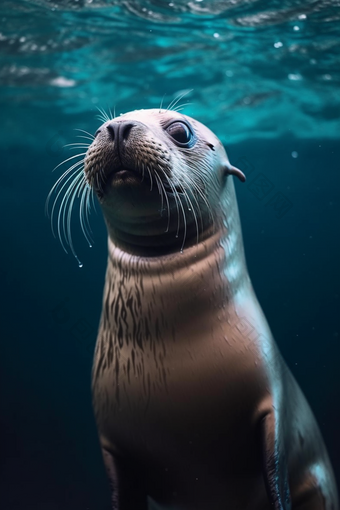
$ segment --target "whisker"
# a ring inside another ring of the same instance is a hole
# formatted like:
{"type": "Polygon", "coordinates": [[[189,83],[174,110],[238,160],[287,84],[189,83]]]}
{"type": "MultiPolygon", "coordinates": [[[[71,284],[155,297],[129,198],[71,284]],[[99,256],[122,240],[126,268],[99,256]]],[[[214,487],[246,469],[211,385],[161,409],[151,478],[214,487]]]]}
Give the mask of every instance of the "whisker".
{"type": "Polygon", "coordinates": [[[88,148],[91,144],[83,142],[75,142],[77,143],[72,143],[64,145],[63,147],[73,147],[84,148],[88,148]]]}
{"type": "MultiPolygon", "coordinates": [[[[61,227],[62,225],[66,243],[69,244],[65,229],[65,219],[68,203],[71,197],[74,190],[83,177],[81,173],[76,175],[71,182],[66,191],[61,201],[57,218],[57,229],[58,237],[66,253],[68,253],[62,237],[61,227]]],[[[56,199],[54,206],[55,206],[62,190],[60,190],[56,199]]],[[[65,183],[63,187],[67,184],[65,183]]]]}
{"type": "Polygon", "coordinates": [[[75,131],[83,132],[84,133],[90,136],[90,137],[93,141],[95,138],[96,137],[92,134],[82,129],[76,128],[75,127],[75,131]]]}
{"type": "MultiPolygon", "coordinates": [[[[67,237],[67,241],[72,253],[76,259],[78,263],[79,267],[82,267],[83,265],[76,253],[74,248],[71,229],[71,221],[73,209],[74,201],[79,191],[79,188],[85,183],[80,181],[73,189],[70,194],[71,198],[69,201],[68,205],[67,220],[67,231],[66,229],[67,237]]],[[[65,221],[65,216],[63,216],[63,221],[65,221]]],[[[65,203],[65,213],[66,211],[66,205],[65,203]]],[[[79,177],[83,177],[82,175],[79,177]]]]}
{"type": "Polygon", "coordinates": [[[165,93],[162,98],[159,109],[159,113],[160,113],[162,109],[163,103],[166,93],[165,93]]]}
{"type": "Polygon", "coordinates": [[[172,111],[174,111],[178,112],[185,108],[187,106],[193,104],[192,102],[188,102],[183,104],[176,106],[178,107],[173,108],[172,111]]]}
{"type": "Polygon", "coordinates": [[[76,135],[76,138],[83,138],[87,140],[90,140],[91,143],[88,145],[90,146],[93,141],[93,139],[88,136],[80,135],[76,135]]]}
{"type": "MultiPolygon", "coordinates": [[[[78,161],[73,165],[66,171],[58,179],[51,189],[47,197],[45,205],[45,213],[48,217],[50,216],[48,211],[49,205],[50,200],[54,192],[56,192],[58,188],[61,183],[66,177],[66,176],[74,170],[73,174],[74,173],[78,172],[77,166],[82,165],[84,161],[78,161]]],[[[57,196],[56,200],[57,200],[60,193],[66,184],[72,176],[65,182],[65,183],[62,187],[57,196]]],[[[51,218],[53,214],[53,208],[51,212],[51,218]]],[[[52,230],[53,232],[53,228],[52,226],[52,230]]]]}
{"type": "MultiPolygon", "coordinates": [[[[79,186],[83,183],[81,181],[83,177],[82,172],[74,177],[66,191],[64,195],[60,204],[57,219],[57,231],[59,240],[65,252],[68,253],[65,243],[69,245],[73,254],[80,264],[80,262],[74,251],[71,232],[67,230],[66,225],[66,215],[69,205],[70,200],[73,199],[74,201],[74,196],[77,190],[77,186],[79,186]]],[[[58,197],[54,204],[54,208],[58,199],[58,197]]],[[[58,195],[59,197],[60,191],[58,195]]]]}
{"type": "Polygon", "coordinates": [[[179,234],[180,222],[179,208],[178,203],[182,204],[181,203],[180,198],[179,199],[178,193],[174,185],[171,180],[166,173],[162,170],[165,177],[172,191],[173,195],[175,199],[175,203],[177,212],[177,227],[176,236],[174,237],[178,238],[179,234]]]}
{"type": "MultiPolygon", "coordinates": [[[[163,193],[166,200],[167,205],[168,219],[167,227],[165,231],[166,232],[170,231],[169,230],[170,222],[170,209],[168,197],[166,192],[162,181],[156,169],[154,169],[156,177],[159,179],[160,184],[162,188],[163,193]]],[[[162,200],[162,210],[163,208],[163,198],[162,200]]],[[[164,173],[163,169],[160,166],[160,168],[163,172],[164,173]]]]}
{"type": "Polygon", "coordinates": [[[110,120],[110,118],[106,112],[105,111],[105,110],[97,106],[96,107],[97,109],[100,113],[101,114],[96,117],[103,122],[106,122],[110,120]]]}
{"type": "MultiPolygon", "coordinates": [[[[210,215],[213,225],[214,227],[215,222],[213,213],[210,205],[208,201],[202,191],[199,187],[195,182],[195,181],[190,178],[187,174],[185,178],[188,180],[188,181],[194,188],[197,193],[201,198],[205,204],[210,215]]],[[[202,177],[202,172],[200,171],[194,167],[191,168],[193,174],[200,178],[202,177]]]]}
{"type": "Polygon", "coordinates": [[[92,247],[93,241],[90,232],[92,231],[89,227],[88,216],[88,212],[85,205],[88,197],[89,190],[89,186],[85,181],[81,190],[81,197],[79,211],[79,217],[82,231],[89,245],[89,247],[92,247]]]}
{"type": "Polygon", "coordinates": [[[54,171],[62,165],[71,160],[77,157],[85,156],[86,154],[86,152],[85,152],[83,153],[82,153],[75,155],[72,156],[63,161],[55,167],[52,171],[52,172],[54,171]]]}
{"type": "Polygon", "coordinates": [[[90,196],[89,203],[91,199],[91,201],[93,209],[95,212],[96,213],[97,213],[96,206],[96,205],[94,201],[94,192],[93,187],[91,187],[90,196]]]}
{"type": "Polygon", "coordinates": [[[152,191],[153,185],[153,181],[151,172],[148,166],[146,166],[146,168],[149,174],[151,184],[150,185],[150,191],[152,191]]]}
{"type": "MultiPolygon", "coordinates": [[[[181,248],[181,252],[182,254],[183,250],[185,243],[187,231],[187,224],[185,211],[181,200],[179,197],[179,202],[181,209],[183,217],[184,225],[184,229],[183,240],[181,248]]],[[[175,184],[182,189],[181,190],[181,192],[185,195],[183,196],[188,196],[187,195],[184,188],[182,184],[177,177],[176,179],[175,177],[175,184]]],[[[178,194],[176,188],[175,189],[177,196],[178,194]]]]}
{"type": "Polygon", "coordinates": [[[172,110],[181,99],[187,95],[192,92],[193,89],[191,89],[184,92],[178,96],[172,101],[171,102],[167,108],[167,110],[172,110]]]}
{"type": "MultiPolygon", "coordinates": [[[[196,181],[192,180],[189,176],[186,176],[186,184],[191,186],[198,195],[201,193],[199,188],[195,182],[196,181]]],[[[201,209],[195,193],[193,193],[192,196],[195,203],[196,204],[200,219],[201,226],[201,230],[203,233],[203,221],[201,209]]],[[[201,195],[202,197],[204,196],[202,195],[201,195]]]]}
{"type": "Polygon", "coordinates": [[[160,196],[161,196],[161,215],[162,217],[164,203],[164,199],[163,192],[164,188],[162,184],[162,182],[158,174],[156,169],[154,167],[154,171],[156,182],[160,196]]]}

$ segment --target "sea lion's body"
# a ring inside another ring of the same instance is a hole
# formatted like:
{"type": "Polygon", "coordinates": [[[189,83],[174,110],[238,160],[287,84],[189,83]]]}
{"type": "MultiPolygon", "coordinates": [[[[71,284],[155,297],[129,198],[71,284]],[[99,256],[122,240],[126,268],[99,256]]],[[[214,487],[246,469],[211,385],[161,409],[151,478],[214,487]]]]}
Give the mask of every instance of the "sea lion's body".
{"type": "Polygon", "coordinates": [[[112,505],[115,510],[147,510],[148,497],[155,501],[160,509],[195,510],[338,510],[336,488],[328,456],[315,420],[299,387],[282,359],[252,288],[245,264],[240,223],[233,183],[227,173],[238,173],[229,163],[220,142],[202,125],[177,113],[151,110],[131,113],[104,124],[98,141],[93,143],[85,160],[85,173],[93,187],[101,153],[106,178],[97,187],[109,234],[109,253],[102,312],[93,368],[93,400],[100,441],[112,488],[112,505]],[[150,136],[168,162],[161,174],[162,181],[157,192],[144,182],[144,168],[151,175],[155,167],[139,163],[145,157],[158,163],[158,152],[149,151],[137,158],[135,167],[131,167],[133,153],[149,142],[150,136]],[[181,147],[164,136],[182,128],[157,127],[158,117],[164,121],[165,116],[187,122],[196,139],[192,146],[183,147],[184,134],[180,132],[181,147]],[[195,158],[195,182],[191,184],[194,190],[198,182],[203,194],[190,195],[189,187],[176,176],[190,168],[190,157],[195,158]],[[206,176],[203,184],[197,180],[200,158],[206,176]],[[178,201],[172,197],[171,178],[176,185],[178,201]],[[153,208],[162,195],[163,213],[153,208]],[[115,163],[117,172],[108,171],[108,160],[115,163]],[[111,141],[116,147],[110,154],[108,132],[112,133],[111,141]],[[192,212],[181,213],[181,204],[192,212]],[[181,163],[176,167],[177,156],[181,163]]]}

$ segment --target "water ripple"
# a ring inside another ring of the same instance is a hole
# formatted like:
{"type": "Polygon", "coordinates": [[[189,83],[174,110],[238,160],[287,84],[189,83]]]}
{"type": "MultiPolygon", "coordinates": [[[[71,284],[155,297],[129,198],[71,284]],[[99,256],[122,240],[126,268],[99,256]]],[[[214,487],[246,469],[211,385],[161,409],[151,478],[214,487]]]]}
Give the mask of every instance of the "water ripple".
{"type": "Polygon", "coordinates": [[[116,105],[123,110],[158,106],[165,92],[169,101],[181,90],[194,89],[186,112],[209,124],[228,143],[252,136],[276,136],[285,132],[300,136],[338,136],[340,64],[340,2],[328,0],[291,0],[262,2],[255,0],[177,0],[124,0],[57,0],[3,0],[0,7],[1,30],[0,35],[0,83],[2,109],[19,108],[16,114],[19,118],[24,109],[43,109],[52,104],[59,105],[54,115],[72,114],[75,122],[81,117],[93,118],[94,105],[109,107],[116,105]]]}

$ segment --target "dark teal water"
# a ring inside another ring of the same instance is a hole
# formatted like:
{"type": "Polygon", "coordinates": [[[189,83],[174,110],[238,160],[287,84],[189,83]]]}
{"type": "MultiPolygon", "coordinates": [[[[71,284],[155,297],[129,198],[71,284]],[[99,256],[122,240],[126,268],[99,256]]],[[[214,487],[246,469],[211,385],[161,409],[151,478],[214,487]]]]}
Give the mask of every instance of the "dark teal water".
{"type": "Polygon", "coordinates": [[[340,71],[340,3],[328,1],[161,1],[14,1],[2,0],[0,7],[0,62],[1,156],[0,205],[1,228],[0,483],[0,510],[109,510],[109,498],[92,415],[90,391],[91,359],[100,310],[106,258],[106,235],[100,211],[91,218],[95,244],[90,250],[83,238],[76,213],[72,229],[75,246],[84,266],[80,269],[72,255],[66,255],[52,235],[49,220],[43,215],[46,196],[62,170],[51,171],[59,162],[75,153],[62,145],[77,141],[76,127],[94,133],[99,124],[96,107],[123,112],[138,108],[159,107],[163,97],[165,106],[180,93],[187,91],[185,112],[209,126],[225,143],[231,162],[244,170],[248,177],[246,184],[236,183],[248,266],[253,284],[282,353],[306,395],[321,427],[338,480],[340,476],[340,402],[339,275],[340,245],[339,239],[340,71]]]}

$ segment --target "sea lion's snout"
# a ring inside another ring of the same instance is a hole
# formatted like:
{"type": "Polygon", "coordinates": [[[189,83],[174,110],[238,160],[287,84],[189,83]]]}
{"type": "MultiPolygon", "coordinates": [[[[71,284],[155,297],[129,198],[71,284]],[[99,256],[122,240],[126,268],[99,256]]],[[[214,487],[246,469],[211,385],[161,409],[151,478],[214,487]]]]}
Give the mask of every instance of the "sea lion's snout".
{"type": "Polygon", "coordinates": [[[123,120],[119,118],[104,123],[99,129],[93,142],[87,151],[84,162],[84,170],[87,181],[94,189],[99,199],[103,199],[107,193],[115,187],[134,184],[147,186],[149,189],[152,181],[160,183],[167,182],[167,178],[171,175],[171,153],[163,140],[158,137],[153,128],[137,120],[123,120]]]}

